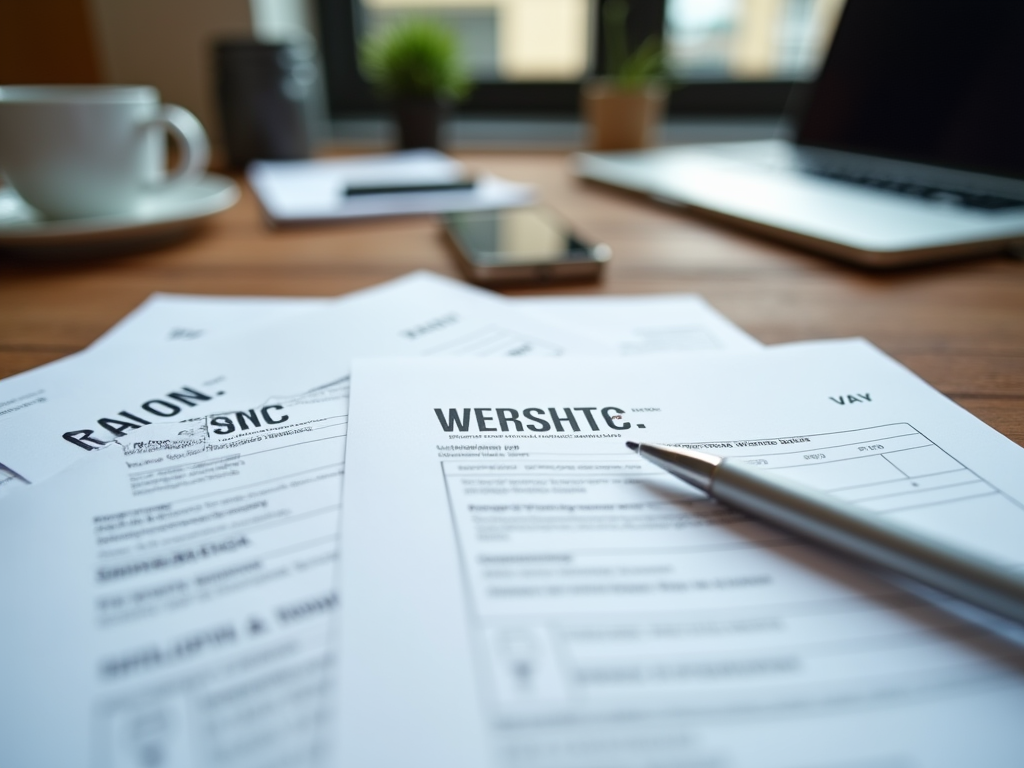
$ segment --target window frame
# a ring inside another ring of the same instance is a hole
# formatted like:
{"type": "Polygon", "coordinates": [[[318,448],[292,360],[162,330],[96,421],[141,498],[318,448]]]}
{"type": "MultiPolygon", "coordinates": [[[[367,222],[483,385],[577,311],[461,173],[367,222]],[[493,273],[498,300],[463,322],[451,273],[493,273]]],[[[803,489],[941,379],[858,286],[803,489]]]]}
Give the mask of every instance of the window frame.
{"type": "MultiPolygon", "coordinates": [[[[329,114],[334,119],[376,117],[386,114],[388,106],[364,79],[358,67],[356,39],[360,9],[359,0],[316,0],[329,114]]],[[[672,89],[668,104],[669,115],[743,115],[778,116],[783,114],[793,89],[800,82],[786,81],[696,82],[672,89]]],[[[459,114],[471,116],[570,117],[579,113],[581,83],[518,82],[477,84],[467,99],[459,104],[459,114]]],[[[661,36],[665,15],[665,0],[631,0],[627,28],[629,46],[634,47],[651,35],[661,36]]],[[[599,75],[607,72],[603,42],[601,9],[606,0],[598,0],[595,71],[599,75]]]]}

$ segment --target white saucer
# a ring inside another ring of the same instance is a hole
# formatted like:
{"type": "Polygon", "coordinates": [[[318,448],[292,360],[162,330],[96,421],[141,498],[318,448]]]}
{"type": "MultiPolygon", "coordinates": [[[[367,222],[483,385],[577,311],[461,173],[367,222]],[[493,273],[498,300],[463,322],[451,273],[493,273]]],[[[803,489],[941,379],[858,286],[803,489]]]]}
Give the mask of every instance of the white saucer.
{"type": "Polygon", "coordinates": [[[219,174],[207,174],[196,182],[174,187],[141,201],[134,211],[116,215],[78,219],[48,220],[28,205],[11,188],[0,188],[0,251],[10,251],[89,256],[172,240],[186,232],[204,219],[233,206],[240,197],[238,186],[233,180],[219,174]]]}

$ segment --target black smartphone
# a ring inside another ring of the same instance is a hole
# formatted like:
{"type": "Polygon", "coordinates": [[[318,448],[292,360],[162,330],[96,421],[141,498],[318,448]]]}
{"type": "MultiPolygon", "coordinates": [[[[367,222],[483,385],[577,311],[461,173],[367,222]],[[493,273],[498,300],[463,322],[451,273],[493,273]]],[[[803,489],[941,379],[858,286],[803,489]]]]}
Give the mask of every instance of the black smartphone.
{"type": "Polygon", "coordinates": [[[518,208],[443,214],[444,230],[466,275],[473,281],[484,285],[596,280],[612,253],[605,244],[590,244],[580,240],[560,218],[549,209],[541,207],[518,208]]]}

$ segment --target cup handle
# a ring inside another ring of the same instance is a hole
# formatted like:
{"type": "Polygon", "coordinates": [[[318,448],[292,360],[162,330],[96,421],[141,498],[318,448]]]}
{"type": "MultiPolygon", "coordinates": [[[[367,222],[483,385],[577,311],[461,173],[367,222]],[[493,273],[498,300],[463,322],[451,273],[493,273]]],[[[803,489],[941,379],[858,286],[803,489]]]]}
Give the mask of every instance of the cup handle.
{"type": "Polygon", "coordinates": [[[188,110],[180,106],[172,104],[163,104],[158,117],[144,124],[143,128],[164,127],[176,141],[179,149],[179,159],[177,164],[159,186],[178,184],[200,177],[208,168],[210,157],[210,144],[206,133],[200,121],[188,110]]]}

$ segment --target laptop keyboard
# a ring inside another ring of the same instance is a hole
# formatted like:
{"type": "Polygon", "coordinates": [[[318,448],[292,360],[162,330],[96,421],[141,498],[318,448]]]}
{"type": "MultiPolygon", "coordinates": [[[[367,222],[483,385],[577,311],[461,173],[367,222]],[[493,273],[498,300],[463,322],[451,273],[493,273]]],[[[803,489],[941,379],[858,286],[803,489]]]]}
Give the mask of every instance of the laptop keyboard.
{"type": "Polygon", "coordinates": [[[946,187],[938,187],[895,178],[889,178],[832,168],[812,167],[804,170],[814,175],[913,196],[924,199],[946,202],[967,207],[993,211],[1019,207],[1024,207],[1024,200],[997,195],[974,192],[946,187]]]}

